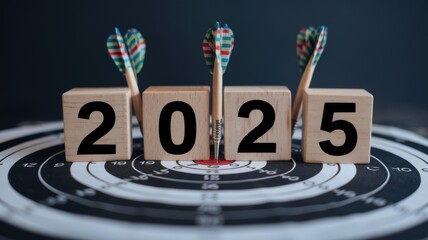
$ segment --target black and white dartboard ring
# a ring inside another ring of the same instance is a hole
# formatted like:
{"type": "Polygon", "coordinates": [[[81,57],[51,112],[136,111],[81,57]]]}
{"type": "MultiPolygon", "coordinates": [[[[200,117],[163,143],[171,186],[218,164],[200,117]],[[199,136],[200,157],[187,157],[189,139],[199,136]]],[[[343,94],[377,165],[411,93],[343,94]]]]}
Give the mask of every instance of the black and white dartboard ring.
{"type": "MultiPolygon", "coordinates": [[[[64,159],[64,151],[62,121],[47,124],[0,131],[0,237],[13,238],[56,238],[139,239],[285,239],[380,238],[428,238],[428,140],[405,130],[377,125],[373,127],[370,165],[334,164],[303,164],[299,152],[301,132],[298,128],[293,139],[293,161],[221,161],[217,163],[202,161],[149,161],[144,159],[140,138],[134,137],[134,157],[129,161],[66,163],[64,159]]],[[[138,128],[134,126],[134,136],[138,136],[138,128]]]]}

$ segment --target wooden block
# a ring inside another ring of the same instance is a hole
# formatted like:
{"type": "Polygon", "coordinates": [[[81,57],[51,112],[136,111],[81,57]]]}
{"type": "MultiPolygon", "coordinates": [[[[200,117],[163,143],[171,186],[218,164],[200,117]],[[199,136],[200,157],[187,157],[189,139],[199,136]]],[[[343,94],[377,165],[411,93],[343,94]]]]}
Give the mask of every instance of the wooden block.
{"type": "Polygon", "coordinates": [[[144,154],[146,160],[204,160],[209,159],[210,155],[209,122],[209,108],[210,88],[207,86],[188,86],[184,87],[178,86],[151,86],[143,92],[143,110],[144,154]]]}
{"type": "Polygon", "coordinates": [[[224,92],[224,118],[225,132],[224,137],[225,159],[232,160],[291,160],[291,94],[288,88],[283,86],[241,86],[239,87],[225,87],[224,92]]]}
{"type": "Polygon", "coordinates": [[[372,121],[373,96],[365,90],[359,89],[307,89],[304,94],[303,111],[303,137],[302,135],[303,158],[305,162],[314,163],[369,163],[370,159],[370,148],[372,121]]]}
{"type": "Polygon", "coordinates": [[[62,98],[63,104],[64,135],[65,141],[65,151],[66,161],[70,162],[91,161],[128,160],[131,158],[132,153],[131,108],[131,96],[129,88],[75,88],[63,94],[62,98]]]}

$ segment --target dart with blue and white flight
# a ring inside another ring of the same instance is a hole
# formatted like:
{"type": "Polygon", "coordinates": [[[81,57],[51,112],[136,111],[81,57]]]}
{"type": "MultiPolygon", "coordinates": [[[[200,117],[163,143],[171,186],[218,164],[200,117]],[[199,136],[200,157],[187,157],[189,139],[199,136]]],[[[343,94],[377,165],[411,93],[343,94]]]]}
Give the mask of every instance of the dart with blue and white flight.
{"type": "Polygon", "coordinates": [[[137,75],[141,70],[143,66],[146,47],[144,39],[139,31],[135,29],[130,29],[125,36],[125,41],[123,38],[118,28],[115,28],[115,34],[109,35],[107,42],[107,48],[110,55],[118,69],[126,76],[127,84],[131,91],[132,98],[135,114],[140,126],[141,131],[142,133],[142,102],[140,93],[137,82],[137,75]]]}
{"type": "Polygon", "coordinates": [[[205,35],[202,46],[205,60],[210,72],[213,77],[213,82],[212,86],[213,90],[212,99],[212,116],[213,122],[212,135],[214,147],[214,156],[217,161],[219,158],[219,149],[222,136],[223,118],[222,114],[223,82],[223,75],[227,67],[234,44],[234,36],[232,30],[225,24],[222,29],[217,21],[215,26],[209,29],[205,35]]]}
{"type": "Polygon", "coordinates": [[[321,26],[316,29],[312,27],[306,28],[302,28],[299,32],[297,36],[297,42],[296,47],[299,66],[300,71],[303,72],[298,88],[295,99],[293,104],[292,113],[292,132],[294,132],[295,126],[301,115],[302,109],[302,103],[303,93],[305,89],[309,88],[310,83],[316,66],[324,49],[327,39],[327,26],[321,26]]]}

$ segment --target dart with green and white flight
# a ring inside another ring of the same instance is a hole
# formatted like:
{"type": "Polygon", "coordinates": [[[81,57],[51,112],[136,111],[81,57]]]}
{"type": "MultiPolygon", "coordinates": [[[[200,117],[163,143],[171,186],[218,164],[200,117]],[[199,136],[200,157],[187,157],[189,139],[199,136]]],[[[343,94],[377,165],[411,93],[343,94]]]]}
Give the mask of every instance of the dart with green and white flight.
{"type": "Polygon", "coordinates": [[[310,83],[316,66],[324,49],[327,39],[327,26],[321,26],[316,29],[312,27],[306,28],[302,28],[299,32],[297,36],[297,42],[296,47],[299,66],[301,72],[303,72],[296,94],[292,110],[292,132],[294,132],[295,126],[301,115],[302,109],[302,103],[303,93],[305,89],[309,88],[310,83]]]}
{"type": "Polygon", "coordinates": [[[135,29],[130,29],[125,36],[125,41],[123,38],[118,28],[115,28],[115,34],[109,35],[107,42],[107,48],[110,55],[118,69],[126,76],[127,84],[131,91],[132,98],[135,114],[140,126],[141,131],[142,133],[142,102],[140,93],[137,82],[137,75],[142,69],[144,61],[146,47],[144,39],[139,31],[135,29]]]}
{"type": "Polygon", "coordinates": [[[215,26],[209,29],[205,35],[202,46],[205,60],[210,72],[213,77],[212,90],[212,117],[213,121],[212,135],[214,147],[214,156],[218,161],[220,142],[222,137],[223,113],[222,115],[223,81],[223,75],[227,67],[234,44],[234,36],[232,31],[226,23],[223,28],[219,26],[221,25],[217,22],[215,26]]]}

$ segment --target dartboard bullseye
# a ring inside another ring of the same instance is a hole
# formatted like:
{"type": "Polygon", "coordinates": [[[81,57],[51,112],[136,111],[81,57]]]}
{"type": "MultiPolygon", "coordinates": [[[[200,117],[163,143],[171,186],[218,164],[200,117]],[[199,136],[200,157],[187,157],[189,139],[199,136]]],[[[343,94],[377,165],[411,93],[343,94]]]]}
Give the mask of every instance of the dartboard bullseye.
{"type": "Polygon", "coordinates": [[[286,235],[292,238],[422,238],[428,236],[425,230],[428,224],[428,140],[407,131],[381,126],[373,127],[370,165],[338,164],[304,164],[301,159],[300,146],[301,132],[299,128],[294,136],[292,161],[233,161],[229,160],[187,161],[151,161],[144,158],[140,138],[134,138],[134,155],[130,161],[93,162],[65,163],[62,127],[61,123],[50,123],[44,125],[0,131],[0,236],[8,238],[118,238],[129,237],[149,239],[200,239],[205,237],[219,239],[258,239],[262,238],[281,239],[286,235]]]}

